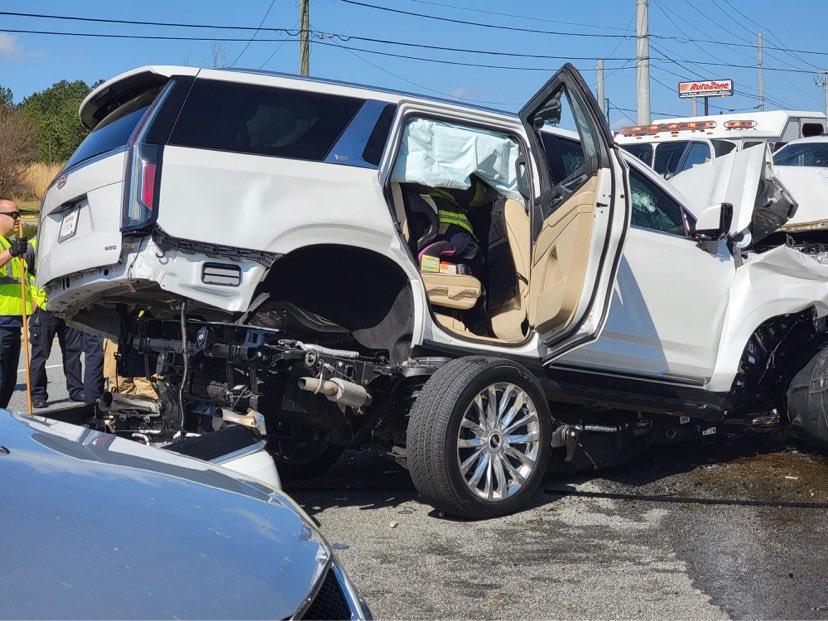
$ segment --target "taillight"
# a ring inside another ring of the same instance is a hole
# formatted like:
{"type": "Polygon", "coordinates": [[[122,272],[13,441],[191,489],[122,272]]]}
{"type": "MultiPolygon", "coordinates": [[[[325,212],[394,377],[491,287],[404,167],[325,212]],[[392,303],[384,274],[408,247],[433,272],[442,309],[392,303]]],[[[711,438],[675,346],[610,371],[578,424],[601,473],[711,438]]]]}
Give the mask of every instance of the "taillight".
{"type": "Polygon", "coordinates": [[[162,90],[149,107],[133,131],[127,144],[128,150],[126,169],[121,230],[126,232],[147,228],[155,222],[157,216],[162,165],[163,146],[145,142],[148,130],[171,88],[173,82],[169,82],[162,90]]]}
{"type": "Polygon", "coordinates": [[[155,185],[156,173],[158,168],[157,164],[144,160],[142,164],[141,197],[141,202],[148,210],[153,211],[155,199],[155,185]]]}
{"type": "Polygon", "coordinates": [[[160,188],[160,180],[163,146],[138,142],[130,151],[128,159],[128,174],[125,194],[122,230],[127,231],[143,228],[153,223],[157,216],[158,196],[160,188]]]}

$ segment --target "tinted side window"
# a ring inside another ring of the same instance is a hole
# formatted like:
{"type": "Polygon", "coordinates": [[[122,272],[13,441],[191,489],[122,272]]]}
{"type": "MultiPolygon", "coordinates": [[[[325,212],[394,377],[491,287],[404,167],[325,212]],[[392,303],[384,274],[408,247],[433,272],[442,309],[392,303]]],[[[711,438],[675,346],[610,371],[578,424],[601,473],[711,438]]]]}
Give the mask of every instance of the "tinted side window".
{"type": "Polygon", "coordinates": [[[677,235],[686,236],[684,221],[680,206],[676,202],[638,171],[630,167],[630,178],[632,206],[631,224],[638,227],[677,235]]]}
{"type": "Polygon", "coordinates": [[[140,95],[125,103],[106,116],[84,140],[75,151],[67,163],[66,168],[96,156],[126,145],[133,131],[144,115],[149,106],[158,94],[160,89],[154,89],[140,95]]]}
{"type": "Polygon", "coordinates": [[[729,153],[735,149],[737,145],[732,142],[724,140],[712,140],[713,143],[716,157],[720,157],[729,153]]]}
{"type": "Polygon", "coordinates": [[[652,166],[653,146],[647,143],[643,143],[639,144],[622,145],[622,148],[649,166],[652,166]]]}
{"type": "Polygon", "coordinates": [[[572,174],[583,165],[585,160],[583,150],[579,142],[571,140],[560,140],[559,143],[561,150],[561,156],[566,177],[572,174]]]}
{"type": "Polygon", "coordinates": [[[196,80],[173,130],[169,142],[174,145],[306,160],[322,161],[350,121],[363,104],[364,100],[325,94],[208,80],[196,80]]]}
{"type": "Polygon", "coordinates": [[[710,148],[706,143],[692,142],[684,162],[681,166],[681,171],[687,170],[696,165],[703,164],[711,158],[710,148]]]}
{"type": "Polygon", "coordinates": [[[580,142],[574,139],[569,139],[547,132],[539,132],[543,146],[550,175],[554,183],[559,183],[571,175],[579,168],[584,165],[585,157],[580,142]]]}
{"type": "Polygon", "coordinates": [[[659,144],[656,149],[655,158],[653,168],[660,174],[664,176],[671,176],[676,173],[683,154],[688,143],[687,141],[677,141],[659,144]]]}
{"type": "Polygon", "coordinates": [[[362,156],[365,161],[378,166],[390,131],[392,121],[396,110],[396,106],[392,104],[388,104],[384,108],[378,119],[376,124],[367,141],[362,156]]]}
{"type": "Polygon", "coordinates": [[[793,166],[828,167],[828,142],[792,144],[779,151],[774,155],[773,160],[776,165],[793,166]]]}
{"type": "Polygon", "coordinates": [[[743,145],[743,150],[746,149],[757,146],[765,144],[765,141],[745,141],[743,145]]]}

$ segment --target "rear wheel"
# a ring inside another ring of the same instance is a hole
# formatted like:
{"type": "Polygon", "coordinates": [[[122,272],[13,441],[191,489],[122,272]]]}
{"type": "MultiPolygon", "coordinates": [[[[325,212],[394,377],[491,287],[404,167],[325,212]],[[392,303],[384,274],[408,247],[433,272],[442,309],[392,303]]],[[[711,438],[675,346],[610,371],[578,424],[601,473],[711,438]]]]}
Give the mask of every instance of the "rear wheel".
{"type": "Polygon", "coordinates": [[[787,394],[787,408],[792,427],[798,438],[808,444],[824,451],[828,450],[828,347],[816,354],[796,375],[791,382],[787,394]]]}
{"type": "Polygon", "coordinates": [[[455,360],[438,370],[425,385],[411,411],[407,434],[407,459],[409,471],[418,491],[436,508],[450,514],[473,519],[496,517],[521,509],[531,498],[546,470],[551,430],[551,420],[547,402],[536,379],[526,368],[510,360],[482,357],[471,357],[455,360]]]}
{"type": "Polygon", "coordinates": [[[326,471],[335,463],[344,451],[344,447],[334,445],[319,439],[313,439],[291,438],[292,439],[271,439],[268,445],[268,450],[273,458],[281,478],[288,480],[311,477],[326,471]]]}

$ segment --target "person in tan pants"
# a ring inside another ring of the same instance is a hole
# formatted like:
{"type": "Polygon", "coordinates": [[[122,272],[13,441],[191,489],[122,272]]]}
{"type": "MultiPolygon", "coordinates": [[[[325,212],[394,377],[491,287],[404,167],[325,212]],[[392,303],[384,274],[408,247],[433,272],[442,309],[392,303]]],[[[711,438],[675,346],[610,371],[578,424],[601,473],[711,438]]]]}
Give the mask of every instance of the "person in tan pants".
{"type": "Polygon", "coordinates": [[[150,381],[143,377],[125,377],[117,375],[117,361],[116,356],[118,349],[117,343],[110,339],[105,339],[104,344],[104,377],[107,382],[109,391],[113,393],[124,395],[148,397],[154,399],[158,399],[158,394],[150,381]]]}

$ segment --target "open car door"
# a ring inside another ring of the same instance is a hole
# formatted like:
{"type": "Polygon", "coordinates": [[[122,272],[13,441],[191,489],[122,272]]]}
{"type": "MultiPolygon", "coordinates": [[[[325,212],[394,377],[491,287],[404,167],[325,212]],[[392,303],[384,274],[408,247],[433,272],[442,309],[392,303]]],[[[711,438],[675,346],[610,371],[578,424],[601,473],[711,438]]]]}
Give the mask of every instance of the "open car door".
{"type": "Polygon", "coordinates": [[[549,347],[544,364],[577,346],[597,338],[606,320],[630,215],[627,168],[614,145],[610,131],[591,92],[574,66],[566,63],[520,111],[520,117],[529,137],[539,173],[540,193],[535,199],[532,217],[532,256],[529,278],[528,319],[549,347]],[[562,141],[554,140],[555,132],[574,136],[569,129],[578,133],[580,148],[561,150],[562,141]]]}

